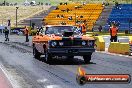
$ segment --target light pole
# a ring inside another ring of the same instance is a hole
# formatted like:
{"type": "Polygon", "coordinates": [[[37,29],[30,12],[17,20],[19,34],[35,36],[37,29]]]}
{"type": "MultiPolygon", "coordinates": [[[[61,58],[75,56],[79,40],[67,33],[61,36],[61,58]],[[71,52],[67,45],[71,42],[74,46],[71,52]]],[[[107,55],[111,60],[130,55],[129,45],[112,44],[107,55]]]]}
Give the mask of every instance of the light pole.
{"type": "Polygon", "coordinates": [[[16,28],[17,26],[17,11],[19,7],[16,7],[16,28]]]}

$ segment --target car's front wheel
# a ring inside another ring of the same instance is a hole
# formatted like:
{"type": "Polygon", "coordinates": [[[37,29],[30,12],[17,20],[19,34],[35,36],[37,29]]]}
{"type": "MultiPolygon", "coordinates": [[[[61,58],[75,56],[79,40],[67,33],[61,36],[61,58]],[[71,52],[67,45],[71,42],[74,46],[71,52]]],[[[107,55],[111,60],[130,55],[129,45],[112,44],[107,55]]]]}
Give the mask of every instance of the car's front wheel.
{"type": "Polygon", "coordinates": [[[90,63],[91,57],[91,55],[86,55],[84,56],[83,57],[85,63],[90,63]]]}

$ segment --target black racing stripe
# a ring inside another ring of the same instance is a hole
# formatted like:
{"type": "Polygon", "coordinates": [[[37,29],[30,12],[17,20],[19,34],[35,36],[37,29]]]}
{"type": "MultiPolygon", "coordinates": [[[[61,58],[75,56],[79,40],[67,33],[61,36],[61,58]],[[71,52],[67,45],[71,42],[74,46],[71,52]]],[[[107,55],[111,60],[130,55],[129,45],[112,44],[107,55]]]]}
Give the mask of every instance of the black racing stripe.
{"type": "MultiPolygon", "coordinates": [[[[73,40],[82,40],[82,37],[74,37],[73,40]]],[[[71,38],[69,37],[63,37],[62,40],[71,40],[71,38]]]]}
{"type": "Polygon", "coordinates": [[[62,40],[71,40],[71,38],[69,37],[62,37],[62,40]]]}

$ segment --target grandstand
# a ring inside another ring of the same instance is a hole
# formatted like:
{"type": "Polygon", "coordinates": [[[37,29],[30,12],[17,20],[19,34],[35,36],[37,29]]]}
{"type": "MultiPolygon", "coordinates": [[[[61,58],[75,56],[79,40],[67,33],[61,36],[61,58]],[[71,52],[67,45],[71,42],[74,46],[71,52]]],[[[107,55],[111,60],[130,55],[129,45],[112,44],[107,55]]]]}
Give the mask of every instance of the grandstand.
{"type": "MultiPolygon", "coordinates": [[[[44,19],[45,23],[50,24],[60,25],[60,24],[64,23],[68,25],[80,25],[78,24],[86,20],[87,28],[88,30],[92,30],[92,28],[95,32],[96,29],[98,32],[98,26],[102,25],[103,29],[108,30],[110,26],[110,22],[115,21],[119,23],[120,23],[119,29],[122,30],[127,30],[131,28],[132,26],[132,22],[130,25],[129,23],[132,18],[132,11],[131,13],[132,7],[132,0],[118,0],[118,2],[120,5],[118,7],[114,6],[116,1],[112,0],[64,0],[52,0],[48,1],[44,0],[35,0],[37,4],[40,2],[41,2],[44,4],[48,2],[52,3],[51,4],[51,6],[57,5],[59,7],[56,9],[51,11],[46,17],[44,16],[43,16],[45,20],[44,19]],[[105,9],[103,5],[102,6],[103,1],[105,3],[109,3],[109,6],[105,6],[105,9]],[[65,4],[60,5],[61,2],[67,3],[67,5],[65,4]],[[72,20],[69,20],[70,15],[72,18],[72,20]],[[85,5],[82,4],[85,2],[85,5]],[[125,3],[126,4],[121,4],[121,3],[125,3]],[[57,17],[58,14],[60,17],[57,17]],[[62,15],[64,17],[61,17],[62,15]],[[69,10],[68,12],[66,11],[69,10]],[[130,4],[127,4],[128,3],[130,4]]],[[[9,14],[6,12],[10,12],[6,10],[5,9],[9,7],[5,7],[4,6],[4,12],[3,10],[0,11],[1,13],[2,14],[0,19],[1,19],[0,23],[3,24],[5,24],[7,19],[9,19],[10,18],[13,23],[15,23],[15,12],[14,7],[10,8],[10,7],[8,8],[12,9],[11,11],[12,15],[9,17],[9,14]],[[2,12],[6,13],[7,14],[2,15],[4,14],[2,12]]],[[[30,11],[26,11],[20,10],[21,8],[19,8],[18,13],[18,21],[24,18],[28,18],[28,16],[25,16],[28,12],[30,15],[30,11]],[[24,12],[24,15],[23,14],[24,12]]],[[[11,0],[6,0],[6,2],[13,3],[18,3],[20,6],[21,7],[22,3],[26,0],[15,0],[17,1],[11,0]]],[[[35,9],[33,9],[32,14],[36,12],[37,10],[37,12],[42,9],[41,8],[31,7],[35,9]]],[[[4,0],[0,0],[1,4],[4,0]]],[[[20,23],[21,25],[21,22],[26,22],[22,20],[20,23]]],[[[27,0],[30,2],[33,0],[27,0]]],[[[24,7],[27,8],[29,7],[24,7]]],[[[2,6],[1,8],[3,8],[2,6]]],[[[25,23],[24,24],[25,26],[25,23]]]]}
{"type": "Polygon", "coordinates": [[[76,3],[78,4],[73,3],[75,4],[59,5],[56,10],[54,10],[50,13],[48,15],[45,19],[45,23],[51,25],[59,25],[63,22],[64,22],[68,25],[80,25],[78,24],[84,21],[86,21],[86,23],[88,27],[87,29],[89,30],[93,30],[92,29],[96,21],[99,17],[104,8],[102,4],[86,4],[84,5],[76,3]],[[68,17],[72,17],[72,20],[69,20],[68,17]],[[57,15],[62,16],[64,17],[57,17],[57,15]]]}
{"type": "Polygon", "coordinates": [[[112,11],[109,16],[109,17],[105,26],[105,30],[108,30],[110,26],[111,21],[112,22],[116,22],[117,24],[118,26],[119,24],[119,30],[127,30],[132,28],[132,4],[119,4],[119,5],[114,7],[112,10],[112,11]]]}

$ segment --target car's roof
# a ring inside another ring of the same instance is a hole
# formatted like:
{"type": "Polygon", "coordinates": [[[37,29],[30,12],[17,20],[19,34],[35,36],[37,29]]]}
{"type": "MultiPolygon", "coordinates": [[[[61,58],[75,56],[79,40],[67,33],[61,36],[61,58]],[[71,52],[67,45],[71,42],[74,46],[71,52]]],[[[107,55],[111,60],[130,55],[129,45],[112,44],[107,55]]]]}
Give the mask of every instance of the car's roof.
{"type": "Polygon", "coordinates": [[[61,27],[66,26],[75,26],[73,25],[46,25],[46,27],[57,26],[63,26],[61,27]]]}

